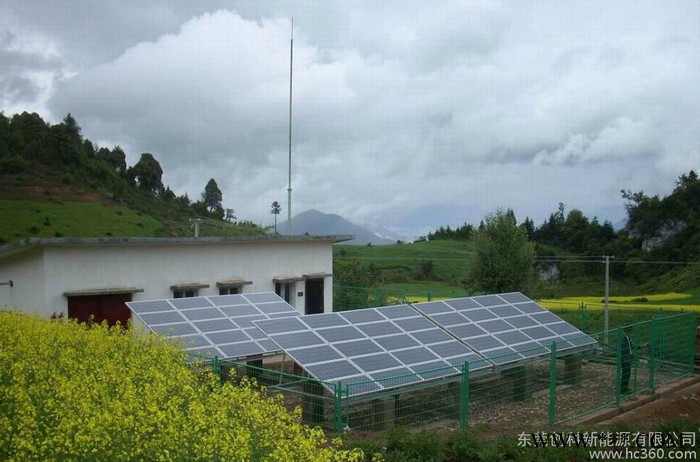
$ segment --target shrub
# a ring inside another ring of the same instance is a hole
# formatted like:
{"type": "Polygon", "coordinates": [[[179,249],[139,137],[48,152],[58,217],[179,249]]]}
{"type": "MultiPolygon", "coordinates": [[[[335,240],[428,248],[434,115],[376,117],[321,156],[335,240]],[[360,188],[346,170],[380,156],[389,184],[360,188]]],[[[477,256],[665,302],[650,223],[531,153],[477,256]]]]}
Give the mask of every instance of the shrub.
{"type": "Polygon", "coordinates": [[[72,321],[49,321],[13,312],[0,311],[0,408],[0,460],[228,460],[245,461],[300,460],[357,460],[362,458],[361,451],[342,451],[337,448],[339,441],[328,442],[321,429],[300,425],[300,410],[290,413],[281,405],[281,396],[267,397],[255,384],[243,379],[240,387],[229,383],[221,384],[212,373],[197,374],[186,363],[186,353],[160,336],[139,334],[129,330],[98,325],[89,328],[72,321]]]}
{"type": "Polygon", "coordinates": [[[437,436],[434,432],[429,432],[411,433],[404,429],[397,428],[392,430],[388,433],[387,440],[387,459],[390,459],[389,454],[399,457],[393,460],[441,461],[444,457],[442,444],[437,436]]]}

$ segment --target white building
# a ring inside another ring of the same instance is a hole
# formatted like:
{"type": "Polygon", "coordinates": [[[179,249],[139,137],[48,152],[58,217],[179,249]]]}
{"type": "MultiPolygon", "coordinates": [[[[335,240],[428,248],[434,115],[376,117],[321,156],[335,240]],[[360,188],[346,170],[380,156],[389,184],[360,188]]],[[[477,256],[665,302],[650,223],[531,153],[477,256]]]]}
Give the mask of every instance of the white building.
{"type": "Polygon", "coordinates": [[[54,312],[86,321],[92,315],[97,322],[105,319],[112,323],[118,320],[123,323],[132,317],[124,302],[132,300],[147,300],[190,296],[275,291],[304,314],[309,314],[332,311],[332,243],[350,240],[353,236],[263,236],[241,237],[166,238],[32,238],[0,247],[0,308],[18,309],[50,317],[54,312]]]}

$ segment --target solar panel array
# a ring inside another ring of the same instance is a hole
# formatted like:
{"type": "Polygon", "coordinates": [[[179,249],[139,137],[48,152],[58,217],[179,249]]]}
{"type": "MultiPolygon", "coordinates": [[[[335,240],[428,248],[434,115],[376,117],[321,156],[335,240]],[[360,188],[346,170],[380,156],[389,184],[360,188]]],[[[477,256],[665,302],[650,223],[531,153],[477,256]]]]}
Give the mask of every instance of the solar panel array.
{"type": "Polygon", "coordinates": [[[168,299],[151,301],[134,301],[126,303],[135,315],[153,332],[183,341],[187,350],[193,353],[210,357],[217,356],[221,358],[242,358],[279,352],[280,348],[254,325],[253,321],[260,320],[296,317],[301,315],[298,311],[274,293],[251,293],[247,294],[168,299]]]}
{"type": "Polygon", "coordinates": [[[556,342],[557,352],[583,348],[595,345],[596,341],[560,318],[540,306],[519,292],[503,294],[420,303],[412,305],[420,312],[480,354],[496,364],[503,364],[549,354],[552,341],[556,342]]]}
{"type": "Polygon", "coordinates": [[[357,395],[448,376],[459,375],[463,362],[470,361],[470,370],[486,369],[491,365],[484,361],[473,351],[408,305],[396,305],[380,308],[370,308],[337,313],[319,314],[292,319],[259,321],[254,323],[311,375],[321,381],[340,382],[344,385],[350,385],[350,395],[357,395]],[[372,382],[390,377],[398,377],[389,381],[372,382]]]}
{"type": "Polygon", "coordinates": [[[350,387],[352,396],[415,383],[458,375],[465,361],[469,361],[470,370],[477,371],[549,354],[552,341],[556,342],[558,352],[594,347],[595,340],[519,293],[512,293],[420,303],[304,316],[274,293],[247,294],[126,302],[130,309],[151,331],[183,341],[188,351],[205,356],[229,359],[240,359],[284,352],[315,378],[324,382],[339,382],[350,387]]]}

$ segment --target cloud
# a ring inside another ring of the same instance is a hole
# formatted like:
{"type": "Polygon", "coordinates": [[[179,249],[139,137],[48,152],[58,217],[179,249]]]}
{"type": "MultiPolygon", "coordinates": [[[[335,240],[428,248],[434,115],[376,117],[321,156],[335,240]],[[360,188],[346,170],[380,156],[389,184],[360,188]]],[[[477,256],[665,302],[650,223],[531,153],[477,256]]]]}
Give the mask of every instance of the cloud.
{"type": "Polygon", "coordinates": [[[21,39],[11,31],[5,30],[0,30],[0,62],[4,63],[0,69],[0,106],[10,112],[24,104],[33,102],[41,98],[46,98],[46,92],[42,88],[46,82],[51,80],[62,67],[63,63],[51,47],[36,39],[31,40],[21,39]]]}
{"type": "Polygon", "coordinates": [[[659,193],[669,190],[676,176],[700,165],[700,87],[690,84],[700,80],[700,4],[689,0],[642,5],[637,2],[442,2],[438,5],[397,2],[326,2],[312,5],[301,2],[148,2],[81,2],[86,21],[77,21],[64,5],[41,2],[46,15],[37,15],[37,2],[12,3],[9,29],[15,36],[52,44],[48,87],[35,78],[24,82],[33,66],[28,60],[6,73],[0,91],[5,98],[33,98],[31,83],[52,96],[48,104],[54,119],[72,112],[89,138],[122,144],[133,163],[141,152],[152,152],[165,168],[165,180],[175,191],[197,197],[210,177],[216,178],[224,194],[224,205],[236,208],[238,216],[269,223],[268,204],[277,199],[286,209],[289,36],[291,15],[295,15],[293,177],[294,213],[313,208],[389,229],[422,231],[431,226],[475,222],[499,205],[540,221],[562,203],[617,222],[623,214],[620,188],[659,193]]]}
{"type": "Polygon", "coordinates": [[[579,133],[570,135],[564,144],[551,153],[545,150],[537,153],[534,158],[535,163],[542,164],[558,164],[573,165],[581,163],[599,163],[628,158],[642,158],[653,155],[658,152],[660,141],[655,139],[656,134],[653,130],[649,120],[636,122],[623,117],[612,121],[611,125],[605,127],[593,136],[579,133]]]}

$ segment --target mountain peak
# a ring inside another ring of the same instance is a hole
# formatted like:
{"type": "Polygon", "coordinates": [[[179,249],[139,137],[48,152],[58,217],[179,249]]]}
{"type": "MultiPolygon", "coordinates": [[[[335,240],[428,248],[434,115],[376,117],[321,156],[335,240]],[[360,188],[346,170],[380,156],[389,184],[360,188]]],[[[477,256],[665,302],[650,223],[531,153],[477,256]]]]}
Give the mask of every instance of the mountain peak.
{"type": "MultiPolygon", "coordinates": [[[[298,234],[323,235],[350,234],[355,235],[355,239],[345,243],[350,244],[365,245],[369,243],[374,245],[389,244],[394,241],[382,238],[366,228],[352,223],[341,216],[336,214],[327,214],[314,209],[309,209],[292,217],[292,234],[298,234]]],[[[287,222],[278,223],[277,227],[279,234],[287,234],[287,222]]]]}

